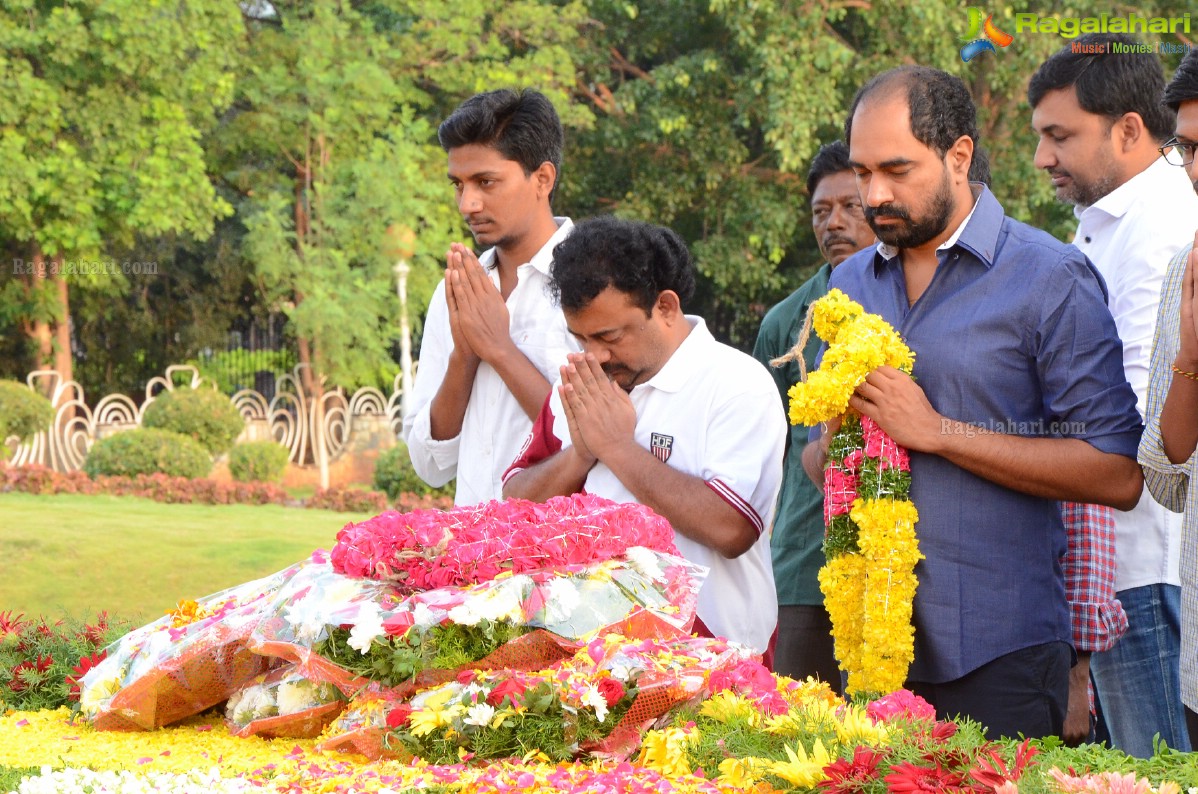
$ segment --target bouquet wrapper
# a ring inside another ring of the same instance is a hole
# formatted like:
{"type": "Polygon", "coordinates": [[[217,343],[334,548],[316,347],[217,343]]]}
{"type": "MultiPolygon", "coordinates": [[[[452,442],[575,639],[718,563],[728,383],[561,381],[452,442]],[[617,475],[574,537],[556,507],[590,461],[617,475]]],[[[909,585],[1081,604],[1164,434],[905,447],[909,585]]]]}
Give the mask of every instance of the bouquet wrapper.
{"type": "Polygon", "coordinates": [[[154,730],[215,706],[272,666],[274,660],[253,653],[246,642],[258,621],[261,606],[300,569],[296,565],[273,575],[201,598],[187,614],[171,614],[130,633],[108,647],[108,657],[86,673],[81,682],[81,703],[85,714],[99,730],[154,730]]]}
{"type": "Polygon", "coordinates": [[[315,647],[328,636],[329,627],[357,625],[366,615],[381,623],[389,635],[401,635],[414,625],[475,624],[479,619],[503,620],[529,627],[532,631],[504,645],[483,659],[450,670],[425,669],[396,689],[401,696],[453,678],[461,669],[543,669],[574,654],[582,638],[615,630],[634,632],[638,636],[674,636],[692,626],[698,590],[706,570],[677,557],[644,549],[639,566],[624,560],[502,577],[467,587],[449,586],[405,596],[389,583],[337,574],[327,562],[304,565],[272,598],[247,643],[254,652],[295,663],[300,673],[312,681],[332,683],[348,696],[380,685],[317,653],[315,647]]]}
{"type": "MultiPolygon", "coordinates": [[[[638,748],[644,731],[675,706],[697,697],[704,691],[708,677],[717,670],[731,669],[747,658],[756,657],[749,649],[712,639],[687,636],[680,632],[672,637],[663,630],[654,637],[646,637],[669,651],[669,658],[679,660],[667,667],[656,666],[643,672],[637,680],[638,693],[628,711],[607,736],[582,748],[589,756],[617,760],[628,759],[638,748]]],[[[611,669],[615,664],[628,664],[630,646],[615,646],[597,661],[596,669],[611,669]]],[[[653,646],[642,643],[639,650],[632,650],[632,659],[641,658],[647,665],[654,656],[653,646]]]]}
{"type": "Polygon", "coordinates": [[[345,702],[334,687],[315,684],[302,676],[293,664],[285,664],[257,677],[252,683],[230,697],[226,709],[226,723],[230,733],[238,737],[259,736],[266,738],[316,738],[344,710],[345,702]]]}

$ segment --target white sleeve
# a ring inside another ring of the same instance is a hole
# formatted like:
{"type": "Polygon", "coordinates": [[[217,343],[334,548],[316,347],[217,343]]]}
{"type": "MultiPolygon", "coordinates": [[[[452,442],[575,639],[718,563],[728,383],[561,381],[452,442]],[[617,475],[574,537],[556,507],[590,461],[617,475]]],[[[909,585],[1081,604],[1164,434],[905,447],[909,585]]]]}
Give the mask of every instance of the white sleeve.
{"type": "Polygon", "coordinates": [[[445,291],[445,284],[442,280],[434,292],[427,311],[409,413],[403,419],[403,434],[414,469],[419,476],[434,488],[444,485],[456,477],[460,436],[444,440],[434,440],[431,436],[431,404],[447,372],[449,356],[453,348],[445,291]]]}
{"type": "Polygon", "coordinates": [[[1137,407],[1143,417],[1146,413],[1150,362],[1158,309],[1161,301],[1162,286],[1169,262],[1176,255],[1178,247],[1161,241],[1142,250],[1125,250],[1115,284],[1110,285],[1111,300],[1110,307],[1122,342],[1125,374],[1137,397],[1137,407]]]}
{"type": "Polygon", "coordinates": [[[759,533],[770,529],[783,474],[783,460],[787,426],[774,381],[758,362],[748,359],[758,371],[746,371],[730,381],[742,384],[712,415],[705,443],[703,478],[712,489],[753,523],[759,533]]]}

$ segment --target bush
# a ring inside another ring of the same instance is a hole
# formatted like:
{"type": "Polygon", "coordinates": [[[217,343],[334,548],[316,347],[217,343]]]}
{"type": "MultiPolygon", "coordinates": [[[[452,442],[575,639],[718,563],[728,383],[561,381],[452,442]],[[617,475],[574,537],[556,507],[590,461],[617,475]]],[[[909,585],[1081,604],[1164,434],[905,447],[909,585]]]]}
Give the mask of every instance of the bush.
{"type": "Polygon", "coordinates": [[[189,436],[161,429],[141,428],[120,432],[96,442],[89,452],[84,464],[84,471],[92,478],[103,475],[135,476],[141,474],[162,473],[179,477],[202,478],[209,472],[212,462],[207,450],[198,442],[189,436]]]}
{"type": "Polygon", "coordinates": [[[53,406],[48,399],[21,383],[10,380],[0,380],[0,460],[7,458],[9,451],[4,442],[11,436],[15,436],[20,440],[25,440],[48,427],[53,420],[55,411],[53,406]]]}
{"type": "Polygon", "coordinates": [[[10,609],[0,613],[0,714],[6,708],[31,711],[57,708],[78,700],[78,681],[82,674],[105,655],[105,647],[128,631],[128,625],[122,621],[112,621],[106,612],[100,613],[94,623],[73,619],[51,623],[45,617],[30,621],[10,609]]]}
{"type": "Polygon", "coordinates": [[[387,502],[386,495],[377,491],[369,491],[339,487],[333,487],[328,489],[318,489],[312,497],[306,501],[305,506],[312,509],[323,509],[341,512],[380,513],[387,508],[387,502]]]}
{"type": "Polygon", "coordinates": [[[289,457],[288,449],[275,441],[261,440],[238,444],[230,451],[228,463],[230,473],[235,480],[241,482],[278,482],[281,478],[289,457]]]}
{"type": "Polygon", "coordinates": [[[454,494],[454,485],[453,481],[439,488],[433,488],[421,479],[412,466],[407,446],[402,440],[397,440],[395,447],[381,453],[377,460],[373,477],[373,485],[375,489],[384,492],[392,500],[398,499],[401,494],[427,495],[435,497],[448,496],[451,501],[454,494]]]}
{"type": "Polygon", "coordinates": [[[184,387],[160,393],[145,409],[142,423],[144,427],[168,430],[188,436],[201,444],[213,456],[217,456],[229,450],[245,426],[245,421],[226,395],[209,388],[192,389],[184,387]]]}
{"type": "Polygon", "coordinates": [[[286,505],[292,502],[291,498],[281,486],[271,483],[227,483],[204,479],[192,479],[170,476],[160,473],[131,477],[123,476],[101,476],[94,480],[82,471],[59,473],[41,466],[28,466],[0,468],[0,493],[14,491],[35,494],[99,494],[140,497],[168,503],[235,504],[273,504],[286,505]]]}

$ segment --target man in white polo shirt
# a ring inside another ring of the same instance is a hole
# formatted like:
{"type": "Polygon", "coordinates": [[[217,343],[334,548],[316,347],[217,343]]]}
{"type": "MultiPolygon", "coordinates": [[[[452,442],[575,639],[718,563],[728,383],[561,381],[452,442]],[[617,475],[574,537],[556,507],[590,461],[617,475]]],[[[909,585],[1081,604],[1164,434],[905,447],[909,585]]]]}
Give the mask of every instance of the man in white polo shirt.
{"type": "Polygon", "coordinates": [[[780,486],[786,423],[771,376],[757,360],[714,339],[701,318],[683,314],[682,305],[694,292],[694,269],[684,241],[668,228],[601,216],[577,224],[572,234],[554,249],[551,287],[559,298],[568,327],[585,352],[570,354],[521,454],[505,475],[504,496],[543,501],[551,497],[584,491],[618,501],[633,501],[648,505],[671,522],[679,550],[689,560],[711,569],[698,598],[696,631],[741,642],[771,659],[778,613],[768,538],[780,486]]]}

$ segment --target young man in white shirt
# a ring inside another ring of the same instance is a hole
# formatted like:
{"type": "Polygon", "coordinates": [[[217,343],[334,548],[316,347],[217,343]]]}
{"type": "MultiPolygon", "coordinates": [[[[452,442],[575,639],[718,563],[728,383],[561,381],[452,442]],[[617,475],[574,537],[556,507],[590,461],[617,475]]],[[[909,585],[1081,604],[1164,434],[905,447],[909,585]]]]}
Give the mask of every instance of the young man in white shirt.
{"type": "Polygon", "coordinates": [[[710,569],[698,598],[696,632],[735,640],[762,653],[769,665],[776,633],[777,605],[768,538],[781,482],[786,423],[772,378],[757,360],[715,340],[701,318],[683,314],[682,305],[694,292],[693,266],[684,242],[670,229],[603,216],[579,223],[570,237],[554,250],[553,282],[569,327],[585,352],[568,356],[556,388],[538,417],[523,453],[505,475],[504,496],[537,500],[584,491],[618,501],[644,503],[670,521],[682,556],[710,569]]]}
{"type": "MultiPolygon", "coordinates": [[[[1050,175],[1058,199],[1073,204],[1079,221],[1074,243],[1093,263],[1108,285],[1110,307],[1121,340],[1126,377],[1134,389],[1141,417],[1145,414],[1151,347],[1163,279],[1170,259],[1191,240],[1198,221],[1198,200],[1184,172],[1161,159],[1159,148],[1173,133],[1175,113],[1160,103],[1165,86],[1161,63],[1153,53],[1109,54],[1114,43],[1139,46],[1133,38],[1115,33],[1083,36],[1048,59],[1030,80],[1028,94],[1033,127],[1040,135],[1034,163],[1050,175]]],[[[1128,617],[1128,632],[1111,649],[1092,654],[1089,664],[1112,745],[1138,757],[1151,757],[1155,733],[1172,749],[1190,750],[1179,684],[1180,618],[1179,565],[1181,518],[1163,508],[1146,489],[1134,510],[1115,512],[1116,548],[1116,593],[1128,617]]]]}
{"type": "Polygon", "coordinates": [[[437,135],[448,156],[448,177],[453,186],[458,208],[480,246],[492,246],[478,258],[462,243],[454,243],[447,254],[446,276],[434,293],[428,309],[410,412],[404,419],[404,435],[416,473],[432,486],[440,486],[457,477],[455,504],[470,504],[501,498],[501,475],[518,451],[549,391],[557,365],[576,347],[547,291],[553,247],[571,233],[571,220],[554,216],[551,207],[561,160],[563,127],[547,97],[531,89],[517,92],[506,89],[479,94],[464,102],[441,124],[437,135]]]}

